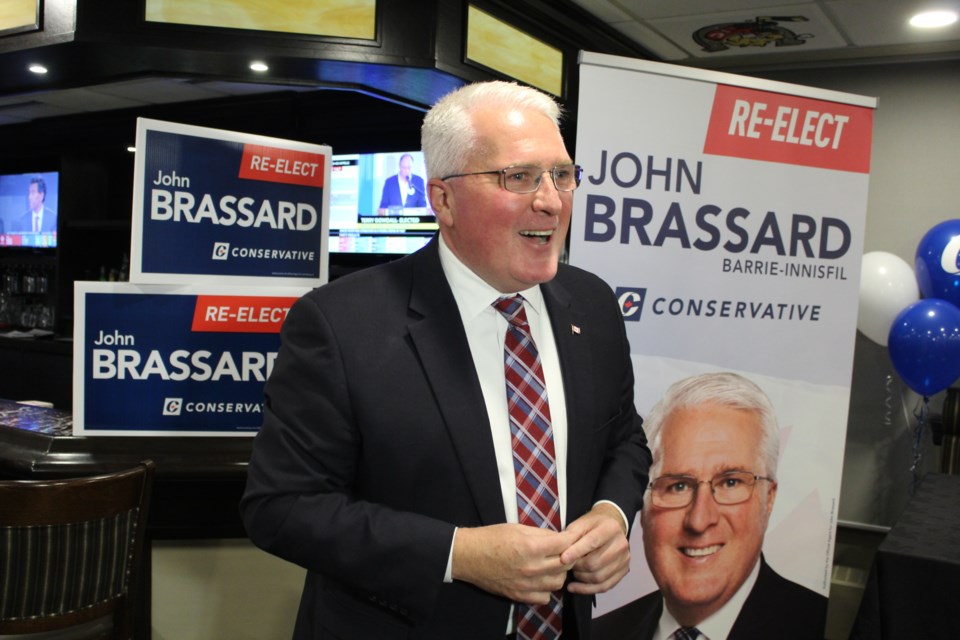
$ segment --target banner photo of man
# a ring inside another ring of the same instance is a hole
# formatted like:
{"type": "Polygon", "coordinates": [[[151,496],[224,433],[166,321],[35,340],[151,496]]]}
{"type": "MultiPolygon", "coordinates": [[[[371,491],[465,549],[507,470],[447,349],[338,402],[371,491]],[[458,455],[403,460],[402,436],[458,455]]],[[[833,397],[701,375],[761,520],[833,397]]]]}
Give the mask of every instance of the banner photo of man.
{"type": "MultiPolygon", "coordinates": [[[[853,359],[875,100],[867,97],[587,52],[581,55],[576,159],[584,168],[584,180],[575,200],[569,261],[601,275],[618,295],[632,349],[637,409],[649,424],[653,409],[672,385],[697,375],[728,372],[759,388],[776,415],[779,445],[760,461],[736,458],[681,464],[674,468],[668,447],[660,452],[664,475],[687,477],[675,484],[652,473],[645,512],[634,524],[632,571],[614,590],[598,598],[596,617],[617,610],[650,593],[659,607],[647,623],[663,633],[675,633],[660,624],[706,623],[707,637],[741,637],[739,612],[754,593],[749,584],[790,584],[788,591],[822,628],[825,598],[829,592],[853,359]],[[739,569],[688,576],[728,604],[698,620],[678,604],[687,586],[675,571],[663,571],[662,534],[674,519],[674,535],[688,542],[673,548],[680,564],[734,566],[739,569]],[[708,530],[698,532],[703,514],[712,514],[708,530]],[[723,494],[722,487],[738,486],[743,493],[723,494]]],[[[729,425],[716,414],[714,439],[729,425]]],[[[664,444],[674,426],[667,420],[664,444]]]]}
{"type": "Polygon", "coordinates": [[[764,558],[762,547],[779,486],[777,470],[780,451],[780,432],[774,407],[760,387],[744,377],[729,371],[690,376],[672,384],[646,417],[645,429],[653,457],[650,480],[641,515],[643,552],[659,589],[597,619],[594,630],[595,639],[644,640],[673,637],[681,628],[689,635],[694,630],[709,638],[745,639],[767,637],[806,639],[822,637],[826,616],[827,598],[780,575],[764,558]]]}

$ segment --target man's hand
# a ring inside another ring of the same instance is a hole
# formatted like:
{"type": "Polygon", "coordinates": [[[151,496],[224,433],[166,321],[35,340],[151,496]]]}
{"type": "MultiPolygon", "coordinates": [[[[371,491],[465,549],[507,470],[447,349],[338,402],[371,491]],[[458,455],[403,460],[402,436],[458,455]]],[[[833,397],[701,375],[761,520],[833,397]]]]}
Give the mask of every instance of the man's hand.
{"type": "Polygon", "coordinates": [[[567,585],[568,591],[572,593],[591,595],[606,592],[618,583],[629,572],[630,550],[622,517],[617,509],[611,505],[602,503],[567,526],[565,533],[573,534],[577,541],[560,555],[560,562],[565,566],[572,565],[575,579],[567,585]]]}
{"type": "Polygon", "coordinates": [[[563,564],[561,555],[576,539],[576,534],[558,532],[517,524],[500,524],[483,527],[458,529],[455,537],[452,570],[452,578],[471,583],[488,592],[504,596],[514,601],[530,604],[544,604],[549,602],[550,593],[562,589],[571,564],[563,564]]]}

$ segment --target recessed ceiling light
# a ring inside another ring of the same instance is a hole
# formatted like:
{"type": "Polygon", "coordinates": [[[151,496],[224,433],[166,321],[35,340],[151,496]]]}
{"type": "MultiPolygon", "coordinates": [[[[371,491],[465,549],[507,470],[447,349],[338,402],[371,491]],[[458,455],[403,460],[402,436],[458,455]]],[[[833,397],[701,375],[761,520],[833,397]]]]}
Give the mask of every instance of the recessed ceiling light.
{"type": "Polygon", "coordinates": [[[950,11],[940,11],[930,11],[917,14],[910,19],[910,24],[915,27],[922,28],[933,28],[947,26],[958,21],[958,16],[956,12],[950,11]]]}
{"type": "Polygon", "coordinates": [[[269,68],[268,65],[261,61],[255,61],[250,63],[249,68],[256,72],[264,72],[270,69],[269,68]]]}
{"type": "Polygon", "coordinates": [[[46,74],[48,71],[48,69],[42,65],[34,63],[27,68],[32,72],[36,74],[46,74]]]}

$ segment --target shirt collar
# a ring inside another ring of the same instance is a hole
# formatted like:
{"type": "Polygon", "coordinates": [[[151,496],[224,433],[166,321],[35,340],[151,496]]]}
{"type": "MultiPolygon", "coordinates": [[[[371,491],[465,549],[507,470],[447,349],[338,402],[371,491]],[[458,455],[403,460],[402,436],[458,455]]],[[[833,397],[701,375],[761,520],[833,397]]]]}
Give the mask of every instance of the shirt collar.
{"type": "MultiPolygon", "coordinates": [[[[716,640],[728,637],[738,617],[744,603],[755,585],[759,572],[760,564],[759,558],[745,581],[729,600],[718,610],[695,626],[707,640],[716,640]]],[[[664,640],[672,639],[672,634],[682,627],[676,620],[664,604],[658,627],[659,637],[664,640]]]]}
{"type": "Polygon", "coordinates": [[[540,316],[544,302],[539,284],[522,291],[510,293],[500,292],[485,281],[460,260],[447,245],[441,232],[439,242],[439,255],[442,268],[447,279],[464,320],[472,319],[487,311],[499,297],[512,295],[518,293],[523,296],[526,308],[540,316]]]}

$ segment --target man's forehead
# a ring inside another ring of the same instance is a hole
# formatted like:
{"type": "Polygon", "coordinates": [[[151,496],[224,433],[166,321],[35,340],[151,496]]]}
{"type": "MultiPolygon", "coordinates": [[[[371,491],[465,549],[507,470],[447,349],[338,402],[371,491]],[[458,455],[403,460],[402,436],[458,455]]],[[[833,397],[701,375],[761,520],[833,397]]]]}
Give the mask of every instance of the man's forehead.
{"type": "Polygon", "coordinates": [[[559,132],[556,122],[549,115],[530,105],[505,105],[493,103],[480,105],[471,108],[469,112],[470,122],[474,130],[489,128],[500,130],[504,128],[509,129],[525,129],[532,126],[543,127],[559,132]]]}
{"type": "MultiPolygon", "coordinates": [[[[491,129],[478,129],[469,166],[480,169],[499,169],[516,166],[532,166],[547,170],[554,166],[571,163],[570,157],[558,134],[559,144],[554,144],[553,138],[538,137],[532,138],[526,137],[527,144],[518,144],[518,136],[505,129],[495,128],[491,129]]],[[[525,131],[521,129],[519,138],[525,138],[525,131]]]]}
{"type": "Polygon", "coordinates": [[[695,405],[681,406],[674,409],[664,418],[663,429],[668,432],[671,425],[679,423],[704,425],[716,429],[727,428],[741,430],[750,433],[762,432],[759,412],[755,410],[712,401],[707,401],[695,405]]]}
{"type": "Polygon", "coordinates": [[[760,454],[763,431],[759,416],[756,411],[718,404],[709,403],[676,409],[665,418],[662,427],[662,452],[664,464],[693,463],[688,457],[695,453],[709,460],[711,470],[715,473],[732,470],[743,470],[744,463],[752,464],[760,454]]]}
{"type": "Polygon", "coordinates": [[[528,114],[518,109],[513,109],[505,114],[505,119],[510,125],[517,126],[523,125],[528,120],[528,114]]]}

